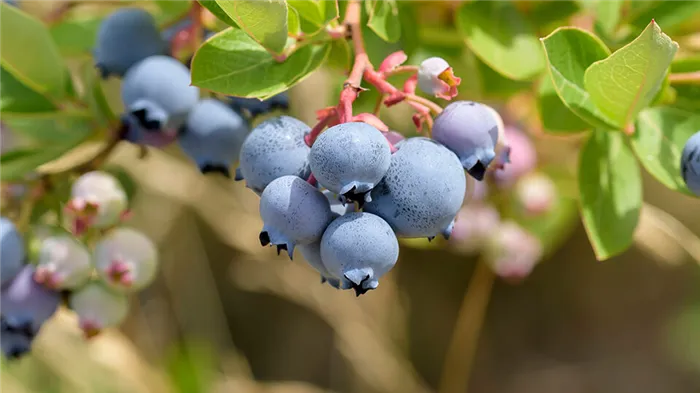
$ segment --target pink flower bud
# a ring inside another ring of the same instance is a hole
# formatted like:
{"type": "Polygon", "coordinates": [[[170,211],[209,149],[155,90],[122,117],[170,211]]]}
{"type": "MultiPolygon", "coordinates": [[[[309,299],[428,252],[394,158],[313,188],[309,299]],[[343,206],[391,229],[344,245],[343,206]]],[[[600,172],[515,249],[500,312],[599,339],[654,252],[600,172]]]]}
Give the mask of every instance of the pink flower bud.
{"type": "MultiPolygon", "coordinates": [[[[493,172],[493,177],[497,185],[504,187],[512,186],[519,178],[532,171],[537,166],[537,154],[533,144],[528,136],[514,127],[507,126],[504,130],[505,136],[509,150],[508,158],[510,162],[504,162],[503,168],[493,172]]],[[[498,161],[503,160],[502,156],[498,161]]]]}
{"type": "Polygon", "coordinates": [[[521,178],[516,185],[516,195],[519,203],[528,214],[533,215],[537,215],[545,213],[549,211],[555,203],[557,194],[556,186],[548,176],[540,173],[533,173],[521,178]]]}
{"type": "Polygon", "coordinates": [[[450,100],[458,95],[457,88],[461,82],[461,78],[455,76],[452,69],[444,59],[437,57],[433,57],[425,60],[421,63],[418,73],[418,87],[425,93],[434,95],[437,97],[450,100]]]}
{"type": "Polygon", "coordinates": [[[509,282],[516,283],[521,281],[529,275],[542,256],[543,250],[540,240],[526,231],[516,223],[511,221],[508,221],[501,224],[493,233],[488,242],[486,249],[486,254],[487,260],[495,273],[509,282]]]}
{"type": "Polygon", "coordinates": [[[490,205],[480,204],[470,204],[463,207],[458,213],[456,219],[449,241],[452,248],[458,251],[469,253],[475,252],[479,250],[490,235],[498,228],[500,221],[500,216],[497,210],[490,205]]]}

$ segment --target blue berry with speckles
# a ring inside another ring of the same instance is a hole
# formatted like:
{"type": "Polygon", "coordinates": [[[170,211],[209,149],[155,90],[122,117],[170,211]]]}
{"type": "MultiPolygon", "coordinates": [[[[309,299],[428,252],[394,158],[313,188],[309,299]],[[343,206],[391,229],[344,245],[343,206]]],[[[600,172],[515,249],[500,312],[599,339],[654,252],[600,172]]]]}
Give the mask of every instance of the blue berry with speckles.
{"type": "Polygon", "coordinates": [[[324,233],[321,242],[321,257],[324,265],[329,273],[336,277],[341,277],[340,287],[352,287],[358,296],[376,288],[379,284],[378,279],[392,269],[398,259],[399,247],[398,241],[390,225],[381,218],[373,214],[362,212],[353,212],[335,219],[328,227],[324,233]]]}
{"type": "Polygon", "coordinates": [[[450,235],[453,221],[463,202],[466,188],[466,177],[458,158],[444,146],[428,138],[417,137],[404,140],[393,155],[391,165],[385,177],[372,192],[372,201],[364,205],[365,211],[378,215],[388,222],[400,237],[425,237],[432,238],[441,233],[446,239],[450,235]]]}
{"type": "Polygon", "coordinates": [[[308,244],[318,241],[334,216],[327,199],[317,188],[312,186],[302,179],[295,176],[284,176],[274,180],[266,187],[261,196],[260,205],[260,214],[265,224],[260,235],[260,241],[263,246],[270,244],[277,246],[278,254],[282,249],[286,249],[291,259],[296,244],[308,244]]]}
{"type": "Polygon", "coordinates": [[[199,102],[190,113],[183,129],[178,138],[179,143],[184,152],[195,162],[203,173],[217,172],[229,177],[229,167],[238,161],[241,147],[249,131],[247,123],[239,114],[218,100],[206,99],[199,102]]]}
{"type": "Polygon", "coordinates": [[[101,24],[97,34],[97,41],[93,52],[96,64],[103,77],[111,75],[122,76],[135,64],[148,57],[156,55],[166,55],[168,49],[166,41],[162,39],[153,17],[146,11],[136,8],[123,8],[109,15],[101,24]]]}
{"type": "Polygon", "coordinates": [[[34,280],[35,268],[31,265],[26,265],[9,285],[3,289],[0,298],[1,325],[3,330],[20,333],[32,338],[37,334],[43,323],[53,315],[57,309],[60,301],[60,294],[55,291],[48,289],[34,280]]]}
{"type": "MultiPolygon", "coordinates": [[[[320,274],[322,283],[327,283],[331,286],[337,289],[350,289],[349,285],[341,288],[341,280],[333,276],[326,268],[321,259],[320,241],[305,245],[301,245],[297,247],[301,251],[302,255],[309,265],[313,267],[320,274]]],[[[344,284],[348,282],[345,280],[344,284]]]]}
{"type": "Polygon", "coordinates": [[[388,169],[391,161],[391,152],[388,142],[379,130],[369,124],[358,122],[340,124],[330,128],[321,134],[314,143],[309,154],[309,161],[312,172],[320,184],[329,190],[349,200],[355,200],[361,203],[371,200],[369,192],[382,178],[388,169]]]}
{"type": "Polygon", "coordinates": [[[13,223],[8,219],[3,216],[0,220],[0,277],[3,287],[13,279],[21,271],[25,258],[25,253],[24,244],[21,236],[13,223]]]}
{"type": "Polygon", "coordinates": [[[699,131],[689,138],[684,147],[681,159],[681,175],[687,186],[695,195],[700,196],[700,131],[699,131]]]}
{"type": "Polygon", "coordinates": [[[199,88],[190,85],[190,74],[188,68],[175,59],[165,56],[152,56],[131,67],[124,77],[121,88],[121,97],[127,112],[129,123],[132,127],[133,138],[138,139],[139,134],[149,133],[172,132],[180,128],[185,122],[189,113],[199,101],[199,88]]]}
{"type": "Polygon", "coordinates": [[[310,176],[310,171],[308,161],[309,148],[304,141],[304,137],[310,130],[309,126],[297,119],[287,116],[281,116],[266,120],[254,128],[245,139],[240,152],[240,165],[236,175],[236,180],[246,180],[246,186],[260,195],[269,183],[282,176],[291,175],[306,179],[310,176]]]}
{"type": "Polygon", "coordinates": [[[496,155],[495,149],[498,138],[498,122],[491,109],[487,106],[479,103],[468,101],[458,101],[448,105],[441,114],[436,117],[432,132],[432,137],[457,154],[463,166],[469,174],[479,181],[483,180],[487,168],[496,155]]]}

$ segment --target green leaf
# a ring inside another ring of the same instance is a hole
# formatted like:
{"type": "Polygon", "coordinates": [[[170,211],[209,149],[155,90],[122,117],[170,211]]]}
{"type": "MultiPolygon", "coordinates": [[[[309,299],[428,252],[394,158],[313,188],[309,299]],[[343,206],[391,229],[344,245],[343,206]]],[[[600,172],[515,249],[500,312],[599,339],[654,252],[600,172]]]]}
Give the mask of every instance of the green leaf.
{"type": "Polygon", "coordinates": [[[232,19],[228,15],[219,5],[215,0],[197,0],[198,2],[220,20],[227,24],[229,26],[234,27],[238,27],[237,23],[232,19]]]}
{"type": "Polygon", "coordinates": [[[1,174],[2,180],[19,180],[42,165],[58,158],[90,137],[95,129],[89,114],[84,112],[49,112],[28,114],[22,113],[3,113],[3,122],[12,132],[22,136],[27,140],[28,146],[3,154],[0,160],[3,169],[1,174]]]}
{"type": "Polygon", "coordinates": [[[94,126],[90,113],[82,112],[56,112],[34,113],[3,113],[3,122],[15,133],[30,140],[30,144],[40,146],[55,144],[61,144],[74,145],[83,141],[92,134],[94,126]]]}
{"type": "Polygon", "coordinates": [[[693,195],[687,188],[682,178],[680,164],[682,151],[686,142],[692,135],[700,130],[700,115],[682,110],[668,107],[656,107],[643,110],[637,118],[636,130],[631,138],[632,146],[639,160],[648,172],[660,182],[670,189],[688,194],[693,195]]]}
{"type": "Polygon", "coordinates": [[[615,133],[599,130],[593,133],[581,152],[578,176],[581,210],[583,222],[597,259],[604,260],[623,252],[631,245],[637,224],[642,203],[642,185],[639,167],[633,153],[626,144],[622,133],[615,133]]]}
{"type": "Polygon", "coordinates": [[[230,28],[215,35],[202,45],[196,53],[192,62],[192,80],[194,85],[202,88],[229,95],[265,99],[287,90],[321,66],[330,51],[330,45],[307,45],[297,49],[285,62],[277,62],[268,52],[239,29],[230,28]]]}
{"type": "Polygon", "coordinates": [[[24,85],[2,67],[0,70],[0,79],[2,83],[0,90],[0,112],[33,112],[49,111],[56,108],[47,98],[24,85]]]}
{"type": "Polygon", "coordinates": [[[528,12],[528,17],[533,26],[537,26],[538,30],[542,31],[542,26],[547,26],[554,23],[561,25],[562,21],[579,11],[580,7],[576,1],[568,0],[559,0],[557,1],[540,1],[536,3],[530,12],[528,12]]]}
{"type": "Polygon", "coordinates": [[[176,1],[170,0],[156,0],[155,2],[159,9],[161,14],[159,18],[168,21],[184,16],[189,10],[193,3],[189,0],[180,0],[176,1]]]}
{"type": "Polygon", "coordinates": [[[674,59],[671,65],[671,73],[682,73],[700,71],[700,55],[692,55],[694,56],[678,57],[674,59]]]}
{"type": "Polygon", "coordinates": [[[64,56],[77,56],[89,54],[94,46],[98,30],[103,18],[101,17],[85,16],[81,18],[64,20],[57,24],[53,25],[49,28],[50,33],[60,52],[64,56]]]}
{"type": "Polygon", "coordinates": [[[596,17],[596,26],[599,27],[606,36],[612,35],[615,31],[620,20],[622,7],[624,3],[624,0],[596,0],[594,3],[594,9],[596,17]]]}
{"type": "Polygon", "coordinates": [[[82,99],[88,106],[93,116],[101,125],[106,126],[117,119],[108,102],[102,84],[103,81],[91,61],[84,65],[82,74],[84,86],[82,99]]]}
{"type": "Polygon", "coordinates": [[[288,11],[287,6],[284,0],[216,0],[221,9],[236,22],[238,26],[257,42],[264,47],[279,55],[286,46],[288,33],[287,18],[288,11]]]}
{"type": "Polygon", "coordinates": [[[393,43],[399,40],[401,33],[401,26],[398,7],[395,0],[366,0],[366,2],[369,18],[367,25],[371,29],[381,38],[388,42],[393,43]]]}
{"type": "Polygon", "coordinates": [[[613,128],[614,123],[610,120],[596,107],[584,86],[584,80],[585,70],[594,62],[606,58],[609,54],[607,47],[594,35],[578,28],[564,27],[556,30],[551,34],[541,40],[545,50],[550,75],[556,91],[563,103],[574,113],[592,125],[603,128],[613,128]]]}
{"type": "Polygon", "coordinates": [[[603,60],[597,61],[586,70],[584,78],[584,85],[597,107],[619,128],[625,128],[631,126],[637,114],[651,102],[661,86],[667,70],[678,48],[678,44],[662,33],[658,25],[652,21],[644,32],[633,41],[603,60]]]}
{"type": "Polygon", "coordinates": [[[300,17],[314,26],[318,30],[326,26],[331,21],[338,18],[338,6],[336,1],[318,0],[288,0],[288,6],[293,8],[298,12],[300,17]]]}
{"type": "Polygon", "coordinates": [[[647,26],[650,20],[654,20],[667,31],[669,31],[696,16],[700,13],[700,2],[695,0],[681,1],[662,1],[636,2],[631,9],[632,17],[630,22],[639,32],[647,26]],[[634,11],[639,8],[639,12],[634,11]]]}
{"type": "Polygon", "coordinates": [[[351,50],[350,45],[347,40],[333,40],[330,45],[331,47],[330,52],[328,58],[328,65],[335,68],[339,69],[345,72],[351,68],[352,54],[351,50]]]}
{"type": "Polygon", "coordinates": [[[294,36],[299,35],[302,31],[300,21],[300,17],[297,10],[292,7],[288,7],[287,23],[288,25],[288,34],[294,36]]]}
{"type": "Polygon", "coordinates": [[[546,64],[532,26],[513,4],[508,2],[488,1],[483,0],[466,3],[458,10],[457,19],[457,24],[464,37],[469,48],[483,61],[498,72],[509,78],[519,80],[529,80],[541,72],[546,64]]]}
{"type": "Polygon", "coordinates": [[[64,95],[66,83],[66,67],[46,27],[38,20],[14,7],[2,2],[0,6],[0,46],[2,50],[0,54],[0,62],[3,68],[10,73],[22,83],[31,89],[42,94],[59,98],[64,95]]]}
{"type": "Polygon", "coordinates": [[[545,76],[541,80],[538,91],[538,108],[541,121],[544,128],[548,133],[555,134],[568,134],[581,132],[591,128],[591,126],[570,110],[562,101],[555,89],[552,80],[549,76],[545,76]]]}

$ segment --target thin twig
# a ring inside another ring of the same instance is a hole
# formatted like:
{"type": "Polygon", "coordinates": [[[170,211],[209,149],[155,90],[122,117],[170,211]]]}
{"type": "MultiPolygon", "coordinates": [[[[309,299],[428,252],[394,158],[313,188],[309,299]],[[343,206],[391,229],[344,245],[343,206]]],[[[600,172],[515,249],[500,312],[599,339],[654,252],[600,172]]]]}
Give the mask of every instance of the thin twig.
{"type": "Polygon", "coordinates": [[[423,105],[429,108],[432,112],[436,114],[440,114],[443,110],[439,105],[425,98],[418,96],[414,94],[405,94],[405,99],[409,101],[415,102],[423,105]]]}
{"type": "Polygon", "coordinates": [[[495,276],[485,262],[479,261],[474,271],[457,316],[452,336],[444,364],[438,392],[443,393],[467,393],[470,376],[487,307],[490,297],[495,276]]]}
{"type": "Polygon", "coordinates": [[[671,84],[700,84],[700,71],[695,72],[681,73],[674,73],[670,74],[668,78],[671,84]]]}

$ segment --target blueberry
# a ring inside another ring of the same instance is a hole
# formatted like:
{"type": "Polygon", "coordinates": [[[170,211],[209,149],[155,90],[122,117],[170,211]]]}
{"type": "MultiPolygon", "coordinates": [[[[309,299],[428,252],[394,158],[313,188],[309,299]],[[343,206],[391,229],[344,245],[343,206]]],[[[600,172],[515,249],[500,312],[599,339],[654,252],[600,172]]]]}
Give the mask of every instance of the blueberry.
{"type": "Polygon", "coordinates": [[[341,280],[333,276],[326,268],[321,260],[320,241],[305,245],[300,245],[298,247],[307,263],[320,273],[322,283],[327,283],[331,286],[337,289],[349,289],[349,287],[341,288],[341,280]]]}
{"type": "Polygon", "coordinates": [[[284,92],[264,100],[253,98],[233,97],[235,96],[228,97],[228,104],[235,110],[240,113],[245,113],[252,118],[272,111],[278,109],[285,110],[289,109],[289,98],[287,93],[284,92]]]}
{"type": "Polygon", "coordinates": [[[2,315],[2,329],[14,332],[20,332],[31,338],[35,336],[45,321],[49,319],[56,311],[60,302],[60,296],[59,292],[48,289],[34,280],[35,268],[31,265],[26,265],[9,285],[3,289],[0,298],[0,311],[2,315]]]}
{"type": "Polygon", "coordinates": [[[128,207],[128,202],[126,194],[118,180],[109,173],[101,171],[93,171],[84,174],[73,183],[71,191],[71,197],[66,206],[66,213],[64,217],[68,222],[74,234],[82,234],[88,227],[101,228],[107,228],[118,223],[128,207]]]}
{"type": "Polygon", "coordinates": [[[304,140],[304,136],[310,131],[310,127],[299,120],[288,116],[281,116],[266,120],[254,128],[243,143],[240,154],[240,170],[236,177],[238,179],[245,179],[247,187],[260,194],[270,182],[282,176],[291,175],[307,179],[310,174],[308,159],[309,149],[304,140]]]}
{"type": "Polygon", "coordinates": [[[335,219],[328,227],[324,233],[321,242],[321,257],[324,265],[330,274],[341,279],[340,287],[352,287],[358,296],[378,287],[378,279],[389,271],[395,264],[398,258],[399,248],[398,240],[389,224],[379,217],[370,213],[358,212],[353,212],[335,219]]]}
{"type": "Polygon", "coordinates": [[[139,231],[129,228],[118,228],[111,231],[96,243],[94,250],[95,266],[100,277],[111,289],[121,292],[130,292],[142,289],[151,283],[154,279],[157,271],[158,259],[158,252],[151,240],[139,231]]]}
{"type": "Polygon", "coordinates": [[[300,244],[309,244],[319,240],[333,216],[328,200],[319,190],[297,176],[283,176],[272,181],[265,189],[261,196],[260,205],[260,214],[265,224],[260,235],[260,241],[263,246],[270,244],[277,246],[278,254],[282,248],[287,250],[289,257],[292,258],[295,245],[300,244]]]}
{"type": "Polygon", "coordinates": [[[323,190],[323,193],[329,201],[332,212],[339,215],[343,215],[350,212],[356,211],[356,205],[353,203],[347,203],[343,204],[337,195],[328,190],[323,190]]]}
{"type": "Polygon", "coordinates": [[[695,195],[700,196],[700,131],[699,131],[689,138],[684,147],[681,160],[681,175],[687,186],[695,195]]]}
{"type": "Polygon", "coordinates": [[[230,178],[229,167],[238,161],[241,147],[249,131],[246,121],[237,113],[220,101],[212,99],[206,99],[200,101],[189,114],[182,132],[179,137],[179,143],[185,153],[193,159],[203,173],[218,172],[230,178]]]}
{"type": "Polygon", "coordinates": [[[11,329],[6,329],[2,328],[0,331],[0,344],[4,357],[9,360],[19,359],[30,351],[33,337],[27,335],[20,331],[15,331],[11,329]]]}
{"type": "Polygon", "coordinates": [[[443,112],[436,117],[432,132],[433,138],[444,145],[458,156],[463,166],[471,176],[482,181],[487,168],[496,155],[495,150],[498,138],[498,123],[490,108],[483,104],[467,101],[457,101],[445,107],[443,112]]]}
{"type": "Polygon", "coordinates": [[[112,291],[98,282],[90,282],[79,290],[71,294],[69,301],[70,308],[75,311],[79,319],[79,325],[86,338],[90,338],[100,333],[102,329],[116,326],[124,320],[128,313],[129,304],[126,295],[112,291]]]}
{"type": "Polygon", "coordinates": [[[372,201],[365,205],[365,211],[375,214],[386,220],[400,237],[433,237],[440,234],[447,238],[450,234],[453,220],[463,203],[466,187],[466,178],[457,156],[442,145],[428,138],[417,137],[407,139],[399,145],[398,149],[392,156],[391,165],[384,178],[372,192],[372,201]]]}
{"type": "Polygon", "coordinates": [[[355,200],[361,203],[368,202],[371,198],[369,192],[382,178],[388,170],[391,160],[391,152],[388,142],[381,132],[369,124],[357,122],[336,125],[323,132],[314,142],[309,155],[309,161],[312,172],[320,184],[329,190],[349,200],[355,200]]]}
{"type": "Polygon", "coordinates": [[[166,129],[175,130],[181,127],[186,120],[188,114],[195,106],[199,99],[199,88],[190,85],[191,81],[189,69],[177,60],[167,56],[151,56],[137,63],[125,74],[121,88],[121,97],[129,118],[141,127],[134,132],[139,133],[158,132],[166,129]]]}
{"type": "Polygon", "coordinates": [[[21,271],[26,255],[23,240],[12,221],[4,217],[0,217],[0,276],[2,288],[8,283],[21,271]]]}
{"type": "Polygon", "coordinates": [[[124,76],[131,67],[147,57],[157,55],[165,55],[168,50],[167,44],[161,37],[153,17],[146,11],[136,8],[123,8],[109,15],[101,24],[97,34],[97,41],[93,52],[97,67],[105,78],[110,75],[124,76]]]}
{"type": "Polygon", "coordinates": [[[92,263],[90,255],[86,247],[74,238],[68,235],[59,235],[45,238],[41,243],[36,271],[34,277],[36,281],[51,289],[74,289],[87,282],[91,275],[92,271],[92,263]]]}

